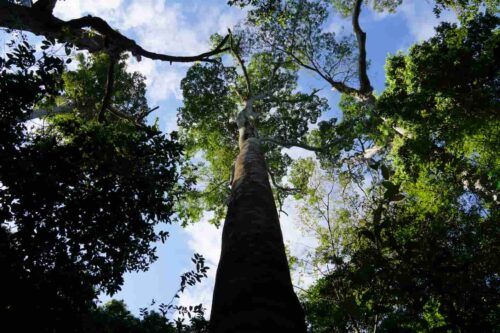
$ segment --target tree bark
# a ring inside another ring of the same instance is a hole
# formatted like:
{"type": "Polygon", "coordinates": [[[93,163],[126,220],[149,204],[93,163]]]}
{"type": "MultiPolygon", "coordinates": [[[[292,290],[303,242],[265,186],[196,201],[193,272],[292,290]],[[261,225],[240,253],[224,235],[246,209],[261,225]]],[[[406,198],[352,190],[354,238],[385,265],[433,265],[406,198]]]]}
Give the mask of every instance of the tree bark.
{"type": "Polygon", "coordinates": [[[210,333],[266,332],[296,332],[305,333],[306,329],[303,310],[293,289],[278,216],[269,181],[264,157],[260,150],[258,138],[251,137],[241,142],[240,152],[236,160],[231,194],[226,218],[223,229],[221,255],[216,277],[210,322],[210,333]]]}

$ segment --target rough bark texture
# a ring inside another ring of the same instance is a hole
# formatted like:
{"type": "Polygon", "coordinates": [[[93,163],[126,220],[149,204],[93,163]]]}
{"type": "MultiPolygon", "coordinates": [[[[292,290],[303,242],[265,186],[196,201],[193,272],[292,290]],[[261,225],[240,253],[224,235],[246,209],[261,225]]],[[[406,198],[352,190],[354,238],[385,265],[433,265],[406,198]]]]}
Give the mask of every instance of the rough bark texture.
{"type": "Polygon", "coordinates": [[[304,313],[293,290],[278,216],[267,174],[264,157],[259,148],[258,139],[250,138],[243,142],[236,161],[231,196],[222,236],[222,250],[216,278],[210,323],[211,333],[290,332],[306,333],[304,313]]]}

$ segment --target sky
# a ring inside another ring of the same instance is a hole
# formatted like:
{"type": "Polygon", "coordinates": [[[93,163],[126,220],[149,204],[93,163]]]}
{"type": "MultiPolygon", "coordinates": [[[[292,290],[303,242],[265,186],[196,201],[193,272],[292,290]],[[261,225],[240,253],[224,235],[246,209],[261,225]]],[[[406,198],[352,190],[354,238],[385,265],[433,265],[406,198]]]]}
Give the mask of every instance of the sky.
{"type": "MultiPolygon", "coordinates": [[[[223,34],[244,18],[245,12],[238,8],[229,7],[224,0],[66,0],[57,2],[54,15],[65,20],[90,14],[102,17],[112,26],[148,50],[173,55],[193,55],[209,50],[209,36],[215,32],[223,34]]],[[[158,303],[169,302],[179,286],[181,274],[193,268],[190,259],[195,252],[203,255],[210,269],[207,278],[200,284],[187,290],[179,299],[180,304],[187,305],[203,304],[209,314],[215,273],[219,258],[222,228],[218,229],[206,222],[208,215],[203,220],[184,229],[177,225],[165,225],[161,227],[172,235],[165,244],[157,244],[157,254],[159,258],[146,272],[130,273],[125,274],[123,289],[112,297],[116,299],[123,299],[134,314],[139,315],[139,308],[147,307],[153,299],[158,303]]],[[[431,37],[439,21],[433,16],[431,0],[406,0],[399,8],[396,14],[378,13],[365,9],[360,18],[361,27],[367,32],[367,51],[370,62],[369,75],[376,92],[384,90],[384,65],[387,55],[400,51],[404,52],[414,43],[431,37]]],[[[128,67],[130,71],[139,71],[146,76],[149,106],[160,106],[149,118],[150,122],[158,118],[161,130],[168,132],[176,129],[176,110],[182,103],[182,94],[180,90],[180,82],[190,64],[171,64],[145,59],[139,62],[131,57],[128,67]]],[[[281,221],[285,242],[293,255],[299,256],[307,248],[315,245],[315,239],[302,234],[297,227],[295,202],[288,200],[285,205],[288,216],[282,214],[281,221]]],[[[332,91],[309,73],[303,72],[299,84],[305,89],[315,86],[324,87],[320,94],[329,99],[333,114],[337,113],[338,93],[332,91]]],[[[326,29],[339,33],[350,33],[350,22],[335,15],[327,24],[326,29]]],[[[292,158],[309,154],[300,149],[287,149],[292,158]]],[[[0,52],[5,52],[5,43],[8,37],[0,34],[0,52]]],[[[441,20],[454,20],[453,13],[443,13],[441,20]]],[[[107,295],[101,295],[100,300],[105,303],[111,297],[107,295]]],[[[313,281],[300,281],[302,288],[313,281]]]]}

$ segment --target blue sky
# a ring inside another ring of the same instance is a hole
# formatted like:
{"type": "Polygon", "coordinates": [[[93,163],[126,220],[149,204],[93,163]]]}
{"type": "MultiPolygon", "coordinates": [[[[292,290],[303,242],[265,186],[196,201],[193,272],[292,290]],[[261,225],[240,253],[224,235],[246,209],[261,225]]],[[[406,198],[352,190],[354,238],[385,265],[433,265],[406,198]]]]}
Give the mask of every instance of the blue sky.
{"type": "MultiPolygon", "coordinates": [[[[108,0],[104,1],[86,0],[67,0],[58,2],[54,14],[64,20],[88,14],[100,16],[113,26],[148,50],[175,55],[191,55],[209,50],[208,39],[210,35],[217,32],[223,34],[245,16],[241,9],[228,7],[225,0],[108,0]]],[[[148,306],[153,298],[158,302],[168,302],[178,287],[180,274],[190,269],[190,258],[195,251],[205,256],[210,267],[209,278],[200,285],[188,290],[180,299],[181,304],[194,305],[202,302],[206,308],[210,307],[213,282],[219,254],[221,231],[203,221],[186,229],[173,225],[161,226],[172,234],[165,244],[157,244],[159,260],[153,264],[147,272],[127,273],[122,290],[113,297],[125,300],[132,312],[138,314],[140,307],[148,306]]],[[[365,9],[361,17],[362,28],[367,32],[367,53],[371,63],[369,74],[376,92],[382,92],[384,87],[384,65],[387,55],[406,50],[414,42],[426,39],[433,34],[433,28],[438,22],[432,12],[432,2],[424,0],[406,0],[396,14],[381,14],[365,9]]],[[[175,117],[176,110],[182,103],[182,96],[179,88],[180,82],[189,65],[160,63],[145,59],[140,62],[130,59],[129,70],[142,72],[147,78],[149,104],[161,107],[150,116],[151,121],[158,117],[161,128],[166,132],[176,129],[175,117]]],[[[315,240],[301,234],[294,224],[294,202],[287,202],[289,216],[281,219],[285,241],[294,255],[299,255],[305,246],[314,246],[315,240]]],[[[328,89],[326,85],[307,72],[302,74],[300,84],[303,88],[314,86],[325,87],[321,94],[329,99],[333,114],[337,112],[338,94],[328,89]]],[[[341,33],[350,33],[350,21],[335,16],[328,24],[327,29],[341,33]]],[[[304,152],[297,149],[288,150],[292,156],[304,156],[304,152]]],[[[8,39],[3,33],[0,37],[2,52],[8,39]]],[[[441,19],[452,20],[455,16],[446,12],[441,19]]],[[[103,295],[100,300],[105,301],[110,297],[103,295]]]]}

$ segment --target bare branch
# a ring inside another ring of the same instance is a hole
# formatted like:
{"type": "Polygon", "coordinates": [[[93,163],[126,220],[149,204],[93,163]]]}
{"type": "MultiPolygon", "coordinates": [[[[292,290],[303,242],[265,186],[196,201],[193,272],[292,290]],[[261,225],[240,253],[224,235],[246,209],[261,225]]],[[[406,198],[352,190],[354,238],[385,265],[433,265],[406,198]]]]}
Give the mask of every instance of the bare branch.
{"type": "Polygon", "coordinates": [[[275,178],[273,173],[271,172],[269,168],[267,168],[268,173],[270,176],[271,181],[274,187],[279,190],[285,192],[294,193],[300,191],[296,188],[294,188],[284,187],[278,184],[275,178]]]}
{"type": "Polygon", "coordinates": [[[211,57],[215,55],[230,50],[225,45],[229,36],[226,36],[214,50],[196,55],[192,56],[174,56],[156,53],[145,50],[133,40],[128,38],[112,28],[106,21],[101,18],[92,16],[87,16],[67,21],[65,21],[53,16],[52,12],[41,8],[45,1],[38,5],[31,8],[19,5],[6,1],[0,1],[0,26],[5,28],[22,30],[27,31],[50,38],[54,38],[62,42],[67,42],[72,43],[80,49],[87,50],[92,53],[101,51],[108,52],[111,50],[117,53],[126,52],[130,52],[140,60],[141,56],[155,60],[175,62],[214,61],[211,57]]]}
{"type": "Polygon", "coordinates": [[[142,121],[150,114],[154,111],[158,109],[160,107],[158,106],[157,106],[153,108],[140,113],[139,115],[138,113],[137,119],[138,121],[142,121]]]}
{"type": "Polygon", "coordinates": [[[260,138],[259,140],[262,142],[269,142],[269,143],[281,146],[285,148],[297,147],[316,152],[324,152],[329,148],[333,146],[339,142],[335,141],[325,146],[321,147],[317,147],[309,145],[304,143],[292,141],[283,141],[278,139],[272,138],[260,138]]]}
{"type": "Polygon", "coordinates": [[[147,126],[140,122],[140,117],[139,119],[133,116],[122,112],[116,109],[111,106],[108,106],[107,109],[108,110],[113,114],[118,117],[128,120],[133,123],[136,127],[144,129],[148,127],[147,126]]]}
{"type": "Polygon", "coordinates": [[[358,63],[358,67],[360,86],[360,93],[366,96],[371,95],[373,89],[370,82],[367,72],[366,47],[366,34],[361,28],[359,22],[359,18],[361,11],[361,7],[363,0],[356,0],[353,10],[352,22],[353,28],[358,44],[359,54],[358,63]]]}
{"type": "Polygon", "coordinates": [[[233,54],[237,60],[243,72],[245,79],[247,88],[247,92],[249,97],[252,96],[252,90],[251,85],[250,78],[243,60],[237,49],[238,46],[234,44],[234,38],[230,29],[228,29],[229,34],[230,36],[230,40],[231,50],[233,54]]]}
{"type": "MultiPolygon", "coordinates": [[[[269,46],[273,46],[278,50],[285,53],[301,66],[318,74],[321,78],[327,82],[334,88],[338,91],[345,94],[357,97],[361,94],[357,89],[351,87],[344,83],[340,81],[336,81],[329,76],[322,72],[321,69],[314,65],[314,63],[308,64],[305,62],[292,51],[288,49],[283,48],[277,45],[275,45],[269,41],[265,39],[263,39],[269,46]]],[[[308,60],[311,61],[311,60],[308,56],[308,60]]]]}

